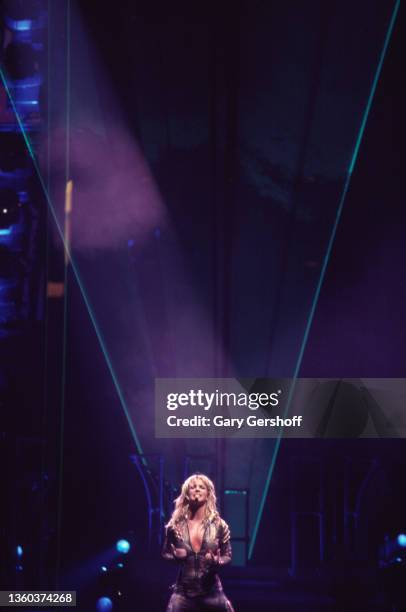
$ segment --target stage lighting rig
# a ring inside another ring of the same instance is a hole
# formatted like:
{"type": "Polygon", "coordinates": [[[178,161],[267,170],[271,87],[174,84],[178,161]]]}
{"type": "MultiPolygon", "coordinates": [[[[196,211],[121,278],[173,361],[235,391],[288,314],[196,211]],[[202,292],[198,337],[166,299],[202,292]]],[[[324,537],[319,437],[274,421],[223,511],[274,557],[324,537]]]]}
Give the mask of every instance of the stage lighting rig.
{"type": "Polygon", "coordinates": [[[29,115],[38,111],[39,103],[39,90],[42,82],[42,78],[38,66],[37,54],[33,46],[29,43],[24,42],[20,43],[16,42],[12,42],[5,48],[3,62],[6,74],[8,85],[17,110],[23,117],[29,115]]]}
{"type": "Polygon", "coordinates": [[[19,222],[21,203],[18,194],[12,189],[5,188],[0,190],[0,229],[6,229],[15,224],[19,222]]]}
{"type": "Polygon", "coordinates": [[[11,34],[12,43],[30,43],[36,51],[44,49],[44,31],[47,25],[47,3],[43,0],[38,0],[34,1],[28,0],[12,0],[9,2],[5,2],[3,6],[3,15],[5,27],[11,34]]]}
{"type": "Polygon", "coordinates": [[[406,533],[401,533],[391,538],[386,535],[384,544],[380,550],[380,567],[383,568],[396,564],[406,564],[406,533]]]}
{"type": "Polygon", "coordinates": [[[406,533],[403,532],[391,537],[386,535],[384,544],[381,547],[379,553],[379,567],[381,571],[381,577],[382,583],[387,599],[391,602],[393,610],[404,610],[406,607],[406,591],[404,587],[404,581],[406,565],[406,533]]]}

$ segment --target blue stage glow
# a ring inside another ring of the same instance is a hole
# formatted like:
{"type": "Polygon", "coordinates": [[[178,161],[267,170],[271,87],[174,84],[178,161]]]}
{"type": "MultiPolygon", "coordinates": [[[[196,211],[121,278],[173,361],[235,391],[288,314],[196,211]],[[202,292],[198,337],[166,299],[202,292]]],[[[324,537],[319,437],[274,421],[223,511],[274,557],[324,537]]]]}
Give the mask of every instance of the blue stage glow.
{"type": "Polygon", "coordinates": [[[406,547],[406,534],[402,533],[397,536],[397,541],[398,545],[402,547],[406,547]]]}
{"type": "Polygon", "coordinates": [[[18,557],[22,557],[23,555],[23,549],[21,545],[17,545],[16,549],[16,553],[18,557]]]}
{"type": "MultiPolygon", "coordinates": [[[[21,91],[29,89],[38,88],[42,83],[42,78],[40,74],[36,73],[34,75],[28,76],[22,79],[15,80],[11,79],[7,81],[9,88],[15,92],[15,93],[19,91],[21,94],[21,91]]],[[[17,99],[14,99],[14,103],[20,103],[21,101],[17,99]]]]}
{"type": "Polygon", "coordinates": [[[20,572],[23,571],[23,566],[19,564],[17,565],[16,566],[16,571],[20,572]]]}
{"type": "Polygon", "coordinates": [[[6,17],[6,22],[10,29],[20,32],[24,32],[28,31],[32,29],[32,21],[30,20],[14,20],[8,17],[6,17]]]}
{"type": "Polygon", "coordinates": [[[130,544],[127,540],[123,539],[119,539],[121,540],[117,541],[116,546],[117,551],[123,554],[127,554],[129,552],[130,548],[130,544]]]}
{"type": "Polygon", "coordinates": [[[98,612],[108,612],[112,610],[113,609],[113,605],[112,600],[108,597],[102,597],[97,600],[96,608],[98,612]]]}
{"type": "Polygon", "coordinates": [[[100,571],[104,573],[106,573],[108,570],[107,566],[103,565],[100,567],[100,571]]]}
{"type": "Polygon", "coordinates": [[[11,234],[12,232],[12,227],[11,227],[4,229],[0,229],[0,236],[7,236],[11,234]]]}

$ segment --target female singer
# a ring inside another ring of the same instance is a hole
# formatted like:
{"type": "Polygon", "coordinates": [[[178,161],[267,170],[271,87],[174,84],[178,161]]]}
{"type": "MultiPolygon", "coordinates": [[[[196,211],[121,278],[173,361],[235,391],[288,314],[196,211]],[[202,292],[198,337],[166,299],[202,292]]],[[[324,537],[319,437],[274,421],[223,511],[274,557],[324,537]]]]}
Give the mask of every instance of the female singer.
{"type": "Polygon", "coordinates": [[[225,595],[217,571],[219,567],[231,561],[230,529],[218,513],[214,485],[208,477],[202,474],[194,474],[183,483],[180,496],[175,500],[175,508],[171,518],[166,527],[166,535],[162,554],[165,559],[177,562],[180,566],[178,577],[167,608],[167,612],[233,611],[233,607],[225,595]]]}

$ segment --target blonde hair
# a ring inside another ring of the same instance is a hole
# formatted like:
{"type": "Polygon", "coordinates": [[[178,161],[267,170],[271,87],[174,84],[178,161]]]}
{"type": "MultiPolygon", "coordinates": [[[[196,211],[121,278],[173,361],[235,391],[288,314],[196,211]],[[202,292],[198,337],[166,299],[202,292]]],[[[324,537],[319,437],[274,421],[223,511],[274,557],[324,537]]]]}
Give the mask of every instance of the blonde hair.
{"type": "Polygon", "coordinates": [[[214,485],[212,481],[208,477],[203,474],[195,473],[187,478],[182,485],[180,495],[174,500],[175,507],[172,515],[167,525],[167,527],[176,525],[187,520],[190,517],[188,490],[192,482],[196,479],[200,479],[204,484],[208,491],[208,496],[205,509],[205,515],[204,522],[208,523],[220,518],[217,508],[217,502],[214,485]]]}

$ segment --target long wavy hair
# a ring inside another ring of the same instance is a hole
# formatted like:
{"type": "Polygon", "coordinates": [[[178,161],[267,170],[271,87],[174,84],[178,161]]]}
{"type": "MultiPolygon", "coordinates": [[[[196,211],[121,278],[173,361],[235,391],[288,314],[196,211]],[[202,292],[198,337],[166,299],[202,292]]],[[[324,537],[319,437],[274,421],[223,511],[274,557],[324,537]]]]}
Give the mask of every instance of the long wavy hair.
{"type": "Polygon", "coordinates": [[[196,479],[201,479],[208,490],[208,496],[206,504],[204,522],[207,523],[211,522],[219,518],[219,513],[217,509],[217,501],[213,482],[204,474],[195,473],[187,478],[182,485],[180,495],[174,500],[175,507],[172,515],[167,525],[172,527],[185,521],[190,517],[190,502],[188,494],[190,484],[196,479]]]}

